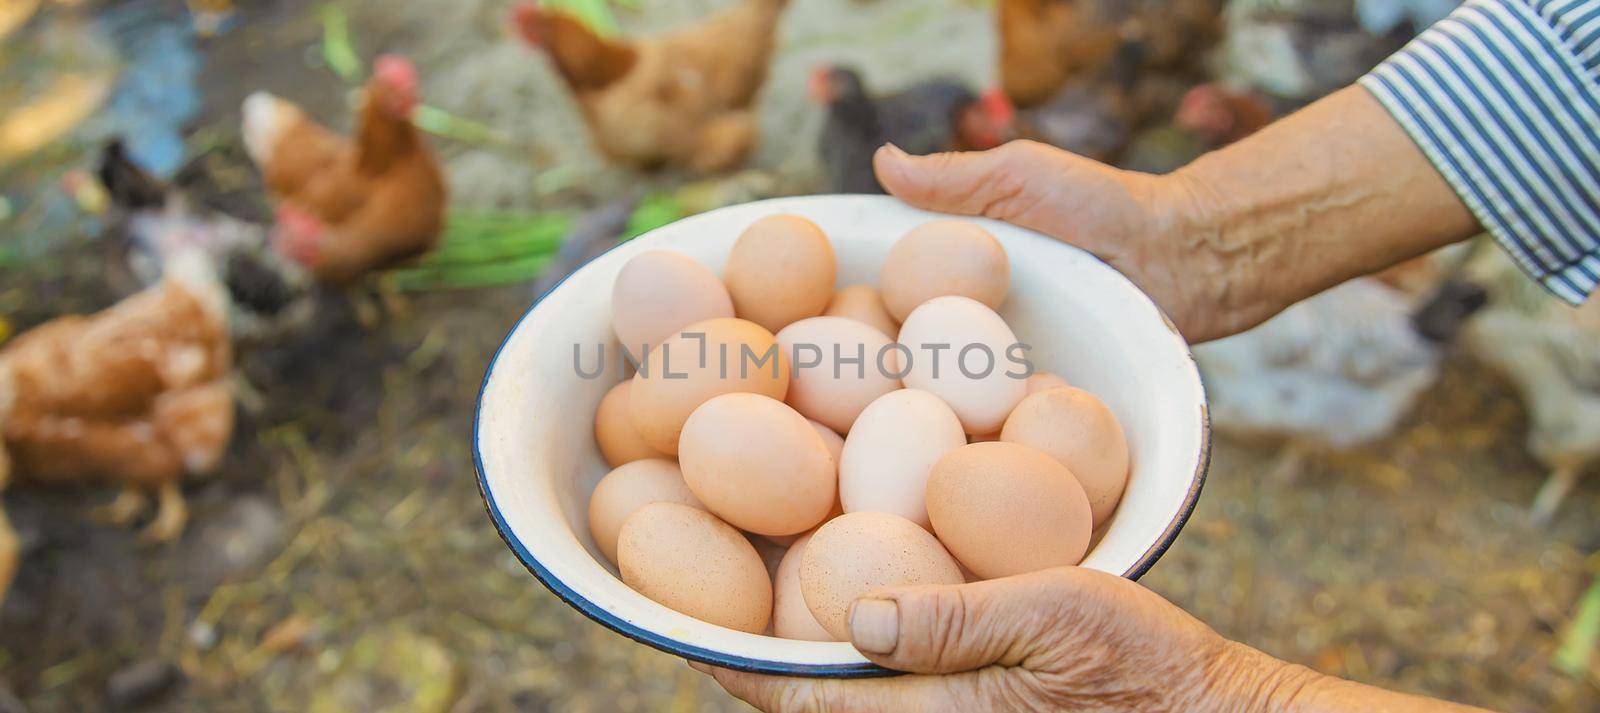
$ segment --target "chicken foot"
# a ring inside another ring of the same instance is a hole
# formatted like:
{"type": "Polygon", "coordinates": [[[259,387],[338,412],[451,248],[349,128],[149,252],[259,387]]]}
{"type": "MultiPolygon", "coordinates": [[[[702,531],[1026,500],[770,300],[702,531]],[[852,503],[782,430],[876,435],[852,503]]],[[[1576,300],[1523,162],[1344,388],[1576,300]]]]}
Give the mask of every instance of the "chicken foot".
{"type": "Polygon", "coordinates": [[[756,121],[749,111],[727,113],[710,119],[699,131],[694,151],[687,159],[692,170],[702,173],[713,173],[731,168],[743,162],[751,152],[757,140],[756,121]]]}
{"type": "Polygon", "coordinates": [[[1533,523],[1539,525],[1548,524],[1564,499],[1575,486],[1581,472],[1577,467],[1567,466],[1555,469],[1538,492],[1530,509],[1530,518],[1533,523]]]}
{"type": "Polygon", "coordinates": [[[149,503],[148,496],[141,490],[134,486],[124,486],[114,501],[106,505],[91,510],[91,518],[97,521],[122,527],[129,526],[147,510],[149,503]]]}
{"type": "Polygon", "coordinates": [[[1273,463],[1262,482],[1284,487],[1291,486],[1297,481],[1309,458],[1307,447],[1299,443],[1291,441],[1284,446],[1273,463]]]}
{"type": "Polygon", "coordinates": [[[19,566],[20,548],[18,538],[7,517],[3,505],[0,505],[0,603],[4,602],[19,566]]]}
{"type": "Polygon", "coordinates": [[[141,542],[163,544],[175,541],[183,532],[186,527],[188,519],[187,505],[178,482],[162,483],[158,492],[157,514],[151,523],[139,533],[138,538],[141,542]]]}

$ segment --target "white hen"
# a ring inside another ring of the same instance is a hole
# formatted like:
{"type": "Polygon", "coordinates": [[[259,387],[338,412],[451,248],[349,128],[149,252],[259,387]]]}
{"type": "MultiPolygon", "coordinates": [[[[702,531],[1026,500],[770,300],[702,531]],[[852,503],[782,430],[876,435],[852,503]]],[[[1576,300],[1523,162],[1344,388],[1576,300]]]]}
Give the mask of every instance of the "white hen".
{"type": "Polygon", "coordinates": [[[1474,263],[1472,275],[1490,285],[1495,304],[1465,332],[1464,341],[1473,354],[1510,380],[1527,406],[1529,419],[1527,445],[1531,454],[1552,471],[1532,505],[1532,516],[1537,522],[1550,519],[1588,464],[1600,459],[1600,301],[1592,299],[1576,310],[1544,292],[1503,256],[1495,255],[1474,263]]]}
{"type": "Polygon", "coordinates": [[[1221,432],[1252,436],[1284,437],[1290,446],[1279,471],[1290,470],[1307,449],[1348,449],[1388,436],[1420,395],[1437,380],[1441,347],[1419,334],[1412,321],[1414,306],[1410,297],[1372,278],[1358,278],[1293,306],[1253,330],[1197,348],[1194,352],[1206,381],[1213,423],[1221,432]]]}

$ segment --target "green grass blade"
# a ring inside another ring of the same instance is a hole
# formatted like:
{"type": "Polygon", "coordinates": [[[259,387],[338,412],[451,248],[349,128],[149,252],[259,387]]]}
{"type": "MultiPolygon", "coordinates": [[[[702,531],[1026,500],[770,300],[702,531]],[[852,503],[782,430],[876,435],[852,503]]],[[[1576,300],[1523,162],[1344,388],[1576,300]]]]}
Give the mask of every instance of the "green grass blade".
{"type": "Polygon", "coordinates": [[[612,37],[619,33],[619,27],[610,5],[610,0],[543,0],[542,4],[547,7],[555,8],[573,16],[602,37],[612,37]]]}
{"type": "Polygon", "coordinates": [[[554,255],[538,255],[492,264],[481,264],[449,269],[430,269],[422,267],[398,271],[394,274],[396,285],[403,291],[412,292],[433,290],[486,288],[531,281],[536,278],[552,259],[554,255]]]}
{"type": "Polygon", "coordinates": [[[1573,619],[1552,661],[1555,668],[1569,675],[1580,676],[1588,669],[1592,655],[1600,638],[1600,576],[1597,576],[1583,596],[1579,599],[1573,619]]]}
{"type": "Polygon", "coordinates": [[[509,138],[502,132],[486,124],[473,120],[457,116],[437,107],[423,104],[416,107],[412,119],[414,124],[420,129],[428,133],[466,143],[485,144],[500,144],[509,143],[509,138]]]}
{"type": "Polygon", "coordinates": [[[619,241],[626,241],[684,217],[684,208],[674,195],[665,193],[648,194],[641,200],[629,217],[625,230],[619,241]]]}
{"type": "Polygon", "coordinates": [[[345,82],[353,84],[360,82],[363,74],[363,65],[355,49],[349,29],[348,17],[342,9],[330,4],[322,6],[319,11],[323,33],[321,52],[325,63],[345,82]]]}

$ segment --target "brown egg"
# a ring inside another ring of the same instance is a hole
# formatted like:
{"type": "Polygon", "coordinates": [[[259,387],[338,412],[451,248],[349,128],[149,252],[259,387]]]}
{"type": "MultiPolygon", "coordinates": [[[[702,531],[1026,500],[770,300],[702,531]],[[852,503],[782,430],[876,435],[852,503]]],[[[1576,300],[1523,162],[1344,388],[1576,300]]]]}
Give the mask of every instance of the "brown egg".
{"type": "Polygon", "coordinates": [[[903,322],[921,304],[935,297],[953,295],[969,297],[995,310],[1003,303],[1009,289],[1010,271],[1008,258],[1000,242],[987,231],[968,221],[956,220],[937,220],[922,225],[910,231],[892,247],[880,271],[879,288],[888,311],[898,321],[903,322]]]}
{"type": "Polygon", "coordinates": [[[848,318],[823,316],[804,319],[790,324],[775,336],[789,361],[791,380],[786,401],[803,415],[839,432],[848,432],[859,414],[876,398],[900,388],[898,353],[891,345],[893,339],[862,323],[848,318]]]}
{"type": "Polygon", "coordinates": [[[626,520],[621,530],[618,545],[619,568],[623,582],[645,596],[669,608],[704,621],[740,631],[759,634],[766,630],[772,610],[772,582],[759,554],[740,532],[707,512],[678,503],[658,502],[642,507],[626,520]]]}
{"type": "Polygon", "coordinates": [[[911,585],[959,584],[965,582],[957,563],[934,536],[916,524],[899,516],[876,512],[856,512],[839,516],[821,527],[811,536],[801,557],[800,578],[802,593],[809,610],[831,637],[842,642],[850,639],[848,621],[850,607],[856,599],[883,588],[911,585]]]}
{"type": "Polygon", "coordinates": [[[830,428],[813,420],[808,420],[814,430],[821,436],[828,448],[833,458],[836,466],[840,461],[844,444],[844,439],[836,432],[830,428]]]}
{"type": "Polygon", "coordinates": [[[836,501],[837,467],[826,443],[805,418],[784,403],[758,394],[733,393],[714,397],[695,410],[683,427],[679,445],[680,462],[687,485],[708,510],[740,529],[762,535],[787,535],[801,533],[819,524],[836,501]]]}
{"type": "Polygon", "coordinates": [[[741,319],[723,318],[693,324],[655,349],[634,377],[629,393],[630,411],[635,428],[650,447],[670,455],[677,453],[680,432],[689,415],[703,403],[720,394],[744,392],[761,394],[781,401],[786,397],[789,381],[787,357],[782,354],[772,333],[753,323],[741,319]]]}
{"type": "Polygon", "coordinates": [[[816,641],[832,641],[836,640],[816,621],[806,604],[801,590],[799,571],[804,550],[811,537],[810,533],[797,538],[779,563],[774,579],[773,592],[774,599],[773,622],[773,633],[780,638],[816,641]]]}
{"type": "Polygon", "coordinates": [[[967,437],[968,443],[991,442],[1000,440],[1000,431],[995,431],[983,434],[972,434],[967,437]]]}
{"type": "Polygon", "coordinates": [[[600,403],[595,416],[595,437],[602,455],[607,464],[614,467],[642,459],[671,457],[650,447],[634,427],[629,404],[629,397],[632,381],[627,380],[617,384],[608,391],[600,403]]]}
{"type": "Polygon", "coordinates": [[[688,488],[677,464],[669,460],[657,459],[631,461],[611,471],[597,485],[589,500],[588,519],[590,531],[603,554],[613,563],[617,562],[617,539],[623,524],[636,510],[651,502],[675,502],[698,508],[704,508],[688,488]]]}
{"type": "Polygon", "coordinates": [[[961,563],[984,580],[1056,567],[1080,563],[1090,542],[1092,514],[1082,488],[1067,468],[1040,451],[1013,443],[991,442],[966,445],[948,453],[933,467],[926,493],[927,507],[935,535],[961,563]]]}
{"type": "Polygon", "coordinates": [[[870,285],[858,284],[845,287],[836,293],[824,311],[824,316],[835,316],[857,320],[878,330],[892,339],[898,332],[899,324],[889,313],[878,291],[870,285]]]}
{"type": "MultiPolygon", "coordinates": [[[[836,465],[841,463],[844,440],[834,431],[814,421],[808,421],[823,439],[836,465]]],[[[804,533],[797,535],[787,535],[763,536],[769,541],[778,545],[788,547],[793,545],[804,533]]],[[[843,513],[843,507],[837,494],[834,504],[822,522],[826,522],[843,513]]]]}
{"type": "Polygon", "coordinates": [[[758,220],[745,230],[730,252],[722,274],[738,315],[775,332],[797,320],[820,315],[826,307],[833,293],[837,267],[833,248],[824,233],[811,221],[795,215],[775,215],[758,220]]]}
{"type": "Polygon", "coordinates": [[[1031,395],[1035,393],[1053,388],[1068,387],[1069,383],[1058,375],[1048,372],[1035,372],[1026,379],[1026,394],[1031,395]]]}
{"type": "Polygon", "coordinates": [[[1108,519],[1115,510],[1127,483],[1130,459],[1126,438],[1120,424],[1107,406],[1095,396],[1084,390],[1070,387],[1059,387],[1031,395],[1024,399],[1008,418],[1001,436],[1002,440],[1028,446],[1052,456],[1070,470],[1084,489],[1093,512],[1093,522],[1097,527],[1108,519]]]}
{"type": "Polygon", "coordinates": [[[684,254],[662,250],[643,252],[629,260],[620,271],[613,287],[612,300],[613,327],[621,345],[637,358],[642,358],[646,349],[662,342],[687,325],[710,319],[734,316],[733,303],[724,285],[710,269],[684,254]]]}

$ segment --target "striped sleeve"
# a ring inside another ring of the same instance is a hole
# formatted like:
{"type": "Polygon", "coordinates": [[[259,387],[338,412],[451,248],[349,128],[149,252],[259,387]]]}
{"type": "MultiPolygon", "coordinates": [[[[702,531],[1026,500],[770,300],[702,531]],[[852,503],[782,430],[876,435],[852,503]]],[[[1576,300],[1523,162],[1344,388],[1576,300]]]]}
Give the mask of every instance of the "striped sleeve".
{"type": "Polygon", "coordinates": [[[1426,31],[1363,78],[1360,83],[1394,116],[1487,230],[1531,276],[1555,294],[1574,304],[1581,302],[1600,284],[1600,0],[1468,0],[1447,18],[1426,31]]]}

